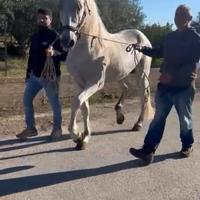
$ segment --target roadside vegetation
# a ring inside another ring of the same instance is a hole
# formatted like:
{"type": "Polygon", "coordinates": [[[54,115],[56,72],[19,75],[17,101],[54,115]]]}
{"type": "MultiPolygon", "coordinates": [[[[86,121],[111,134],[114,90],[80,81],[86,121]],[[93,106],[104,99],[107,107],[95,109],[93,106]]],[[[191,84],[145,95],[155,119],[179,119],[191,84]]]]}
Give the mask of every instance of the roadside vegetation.
{"type": "MultiPolygon", "coordinates": [[[[9,78],[23,78],[25,75],[27,63],[27,57],[29,46],[29,37],[37,30],[36,23],[36,15],[38,7],[48,7],[52,9],[54,17],[53,26],[56,30],[59,30],[60,24],[58,9],[57,4],[58,0],[28,0],[24,1],[12,0],[0,0],[0,78],[8,77],[9,78]]],[[[146,24],[145,22],[146,16],[141,5],[139,0],[96,0],[98,5],[100,14],[107,28],[110,32],[116,32],[123,29],[135,28],[144,32],[151,42],[154,47],[160,44],[168,33],[172,31],[173,27],[172,24],[166,23],[166,25],[156,24],[146,24]]],[[[193,20],[193,25],[200,33],[200,11],[197,18],[193,20]]],[[[159,67],[162,60],[158,59],[154,59],[151,67],[159,67]]],[[[64,66],[62,66],[63,73],[67,73],[64,66]]]]}

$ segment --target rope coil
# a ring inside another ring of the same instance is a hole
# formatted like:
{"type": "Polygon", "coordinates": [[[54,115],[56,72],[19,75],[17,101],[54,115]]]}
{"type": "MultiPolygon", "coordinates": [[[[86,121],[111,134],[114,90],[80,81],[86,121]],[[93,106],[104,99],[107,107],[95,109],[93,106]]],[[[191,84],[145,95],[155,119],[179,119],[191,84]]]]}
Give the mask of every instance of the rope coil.
{"type": "Polygon", "coordinates": [[[41,74],[40,79],[40,80],[44,82],[45,84],[50,85],[56,89],[58,89],[58,83],[56,73],[54,62],[52,57],[51,56],[47,56],[44,67],[41,74]]]}

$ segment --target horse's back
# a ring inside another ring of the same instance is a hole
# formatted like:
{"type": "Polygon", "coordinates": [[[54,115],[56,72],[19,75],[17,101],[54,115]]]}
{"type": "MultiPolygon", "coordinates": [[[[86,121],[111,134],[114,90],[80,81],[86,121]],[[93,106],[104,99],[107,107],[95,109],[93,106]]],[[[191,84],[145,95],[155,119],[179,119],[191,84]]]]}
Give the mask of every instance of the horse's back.
{"type": "Polygon", "coordinates": [[[109,56],[110,63],[107,70],[106,81],[107,82],[123,79],[125,77],[137,66],[141,59],[144,55],[138,52],[137,51],[133,53],[129,52],[126,51],[127,46],[131,44],[135,44],[137,43],[141,45],[142,46],[151,46],[150,42],[147,38],[141,31],[134,29],[127,29],[114,34],[110,34],[110,38],[111,40],[118,41],[120,43],[115,43],[107,42],[106,54],[109,56]]]}
{"type": "Polygon", "coordinates": [[[122,41],[127,42],[129,44],[133,44],[137,43],[142,45],[143,46],[147,46],[151,47],[151,44],[149,40],[145,35],[145,34],[140,31],[136,29],[125,29],[127,30],[123,30],[117,33],[113,34],[113,36],[118,38],[122,41]]]}

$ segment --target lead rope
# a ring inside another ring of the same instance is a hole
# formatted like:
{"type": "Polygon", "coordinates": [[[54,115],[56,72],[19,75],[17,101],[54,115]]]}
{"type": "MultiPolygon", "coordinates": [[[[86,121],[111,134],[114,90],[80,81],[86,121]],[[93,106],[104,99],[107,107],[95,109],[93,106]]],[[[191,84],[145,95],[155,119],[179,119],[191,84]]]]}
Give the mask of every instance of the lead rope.
{"type": "MultiPolygon", "coordinates": [[[[57,90],[58,91],[59,86],[58,83],[57,77],[56,75],[56,71],[54,63],[52,56],[48,56],[48,54],[45,61],[44,67],[42,71],[40,76],[40,80],[48,86],[50,86],[54,88],[56,93],[57,90]]],[[[54,43],[59,39],[59,36],[57,36],[55,40],[48,46],[53,48],[54,43]]]]}
{"type": "MultiPolygon", "coordinates": [[[[139,62],[138,60],[136,51],[138,50],[135,49],[136,45],[137,44],[129,44],[126,49],[126,52],[128,52],[134,55],[134,60],[136,66],[139,62]]],[[[143,74],[146,79],[147,79],[148,83],[148,86],[144,89],[147,90],[148,93],[151,85],[150,84],[150,80],[146,73],[145,73],[143,69],[143,74]]]]}
{"type": "Polygon", "coordinates": [[[56,92],[58,89],[58,83],[56,73],[54,62],[52,57],[51,56],[47,56],[45,63],[45,65],[42,71],[40,78],[40,80],[48,86],[49,86],[55,89],[56,92]]]}

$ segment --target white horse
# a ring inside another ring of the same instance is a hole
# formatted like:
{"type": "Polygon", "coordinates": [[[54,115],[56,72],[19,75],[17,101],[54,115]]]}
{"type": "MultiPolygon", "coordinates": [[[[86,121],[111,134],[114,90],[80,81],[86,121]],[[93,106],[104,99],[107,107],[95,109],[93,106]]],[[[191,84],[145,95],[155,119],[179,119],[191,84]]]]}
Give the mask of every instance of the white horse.
{"type": "Polygon", "coordinates": [[[95,0],[60,0],[59,5],[61,23],[63,25],[61,37],[61,41],[64,48],[68,49],[70,46],[70,50],[66,62],[68,70],[73,77],[79,88],[79,92],[74,99],[71,106],[71,117],[69,125],[69,131],[72,138],[77,144],[76,148],[80,150],[85,148],[85,144],[89,142],[91,135],[89,115],[89,108],[88,99],[95,93],[104,87],[105,83],[113,81],[117,81],[121,84],[122,90],[122,94],[118,102],[115,107],[117,117],[117,121],[119,124],[123,123],[124,119],[122,108],[128,89],[126,81],[127,75],[135,69],[138,79],[138,83],[140,87],[141,105],[141,111],[138,119],[133,128],[133,130],[139,130],[142,126],[145,114],[146,112],[152,118],[153,111],[150,98],[150,90],[148,78],[150,72],[151,58],[137,52],[132,55],[126,51],[126,47],[130,44],[137,43],[141,45],[152,46],[144,34],[137,30],[132,29],[122,31],[118,33],[112,34],[107,31],[99,15],[95,0]],[[80,108],[82,112],[84,123],[84,132],[79,132],[76,120],[80,108]]]}

